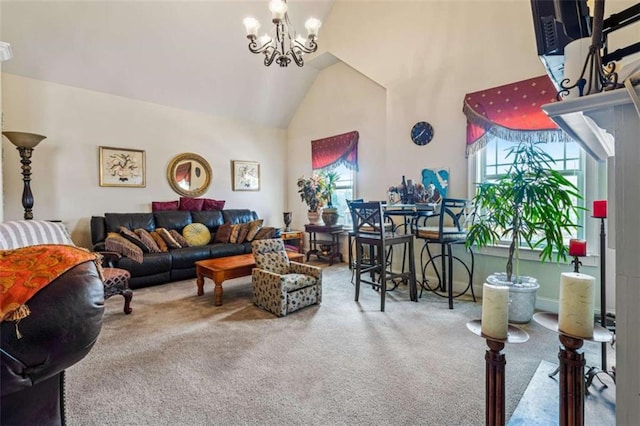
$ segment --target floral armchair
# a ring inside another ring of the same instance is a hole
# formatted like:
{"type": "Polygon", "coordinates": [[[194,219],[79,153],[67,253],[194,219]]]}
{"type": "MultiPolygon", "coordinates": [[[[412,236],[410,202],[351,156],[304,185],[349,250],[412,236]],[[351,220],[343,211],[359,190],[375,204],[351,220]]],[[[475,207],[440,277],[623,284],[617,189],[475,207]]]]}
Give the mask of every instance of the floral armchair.
{"type": "Polygon", "coordinates": [[[257,267],[253,269],[252,276],[253,302],[259,307],[281,317],[310,305],[321,303],[322,295],[322,268],[290,261],[285,250],[284,243],[280,238],[253,241],[252,249],[257,267]]]}

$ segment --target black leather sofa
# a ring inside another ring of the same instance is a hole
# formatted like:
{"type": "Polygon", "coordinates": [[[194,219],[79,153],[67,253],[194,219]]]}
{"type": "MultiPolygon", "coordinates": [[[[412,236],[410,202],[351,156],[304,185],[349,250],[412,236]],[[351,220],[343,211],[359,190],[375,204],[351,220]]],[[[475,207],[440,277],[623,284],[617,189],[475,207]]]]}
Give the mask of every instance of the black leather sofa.
{"type": "Polygon", "coordinates": [[[75,266],[35,294],[28,302],[31,314],[18,323],[21,338],[17,337],[15,321],[0,322],[1,354],[0,371],[0,425],[64,425],[64,370],[84,358],[96,342],[102,326],[104,303],[103,283],[93,262],[89,261],[75,266]]]}
{"type": "MultiPolygon", "coordinates": [[[[120,227],[124,226],[131,230],[143,228],[150,232],[157,228],[174,229],[181,233],[186,225],[193,223],[201,223],[207,226],[213,238],[218,227],[224,223],[238,224],[245,223],[258,219],[256,212],[246,209],[225,209],[227,210],[196,211],[162,211],[151,213],[107,213],[103,216],[92,216],[91,221],[91,236],[95,251],[104,251],[104,242],[108,232],[119,232],[120,227]]],[[[240,244],[230,243],[217,243],[204,246],[171,249],[167,252],[157,253],[145,253],[143,263],[138,263],[126,257],[122,257],[116,266],[130,271],[131,275],[129,285],[132,289],[192,278],[196,277],[195,266],[195,261],[251,253],[251,242],[245,242],[240,244]]]]}

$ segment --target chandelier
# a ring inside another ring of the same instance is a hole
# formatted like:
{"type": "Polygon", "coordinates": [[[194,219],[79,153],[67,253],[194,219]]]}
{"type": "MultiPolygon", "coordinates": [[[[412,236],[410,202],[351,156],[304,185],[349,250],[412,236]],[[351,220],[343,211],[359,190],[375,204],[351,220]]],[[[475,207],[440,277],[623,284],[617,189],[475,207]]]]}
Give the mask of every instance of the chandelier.
{"type": "Polygon", "coordinates": [[[264,66],[270,66],[274,61],[281,67],[287,67],[292,60],[300,67],[304,66],[303,54],[314,53],[317,49],[316,41],[321,21],[312,17],[305,22],[305,27],[307,31],[307,38],[297,34],[289,19],[286,0],[270,0],[269,7],[272,14],[272,21],[275,25],[272,35],[264,34],[258,38],[257,34],[260,24],[254,17],[247,17],[243,20],[249,41],[249,50],[253,53],[265,55],[264,66]]]}

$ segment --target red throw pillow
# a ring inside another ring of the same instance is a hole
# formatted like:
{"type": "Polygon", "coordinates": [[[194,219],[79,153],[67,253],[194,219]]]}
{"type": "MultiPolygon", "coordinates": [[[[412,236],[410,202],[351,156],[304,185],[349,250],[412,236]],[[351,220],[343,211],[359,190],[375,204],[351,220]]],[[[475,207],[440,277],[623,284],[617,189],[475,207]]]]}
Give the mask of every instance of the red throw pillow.
{"type": "Polygon", "coordinates": [[[180,197],[179,210],[194,211],[201,211],[203,207],[204,199],[196,198],[180,197]]]}
{"type": "Polygon", "coordinates": [[[179,202],[177,201],[169,201],[165,202],[152,202],[152,212],[171,210],[178,210],[179,208],[179,202]]]}
{"type": "Polygon", "coordinates": [[[207,199],[205,197],[202,210],[223,210],[225,204],[225,200],[221,200],[207,199]]]}

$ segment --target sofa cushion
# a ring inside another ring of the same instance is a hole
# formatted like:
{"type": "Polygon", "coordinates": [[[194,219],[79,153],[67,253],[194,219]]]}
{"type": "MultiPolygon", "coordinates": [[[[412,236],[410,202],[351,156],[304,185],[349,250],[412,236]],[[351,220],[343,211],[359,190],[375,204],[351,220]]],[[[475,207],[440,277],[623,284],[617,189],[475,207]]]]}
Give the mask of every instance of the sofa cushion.
{"type": "Polygon", "coordinates": [[[154,213],[105,213],[106,231],[109,232],[119,232],[120,227],[123,226],[128,229],[133,229],[142,228],[151,231],[156,228],[156,224],[154,220],[154,213]]]}
{"type": "Polygon", "coordinates": [[[211,239],[211,234],[208,228],[204,224],[200,223],[193,223],[186,226],[183,230],[183,236],[189,245],[190,246],[200,246],[207,245],[211,239]]]}
{"type": "Polygon", "coordinates": [[[177,201],[157,202],[152,202],[152,212],[171,210],[178,210],[179,208],[179,201],[175,200],[177,201]]]}
{"type": "Polygon", "coordinates": [[[241,224],[232,224],[231,226],[231,230],[229,238],[229,242],[232,243],[236,243],[238,242],[238,238],[241,226],[241,224]]]}
{"type": "Polygon", "coordinates": [[[163,228],[168,230],[175,229],[181,233],[184,227],[193,222],[192,221],[191,213],[188,211],[177,210],[179,211],[163,211],[154,213],[155,222],[156,228],[163,228]]]}
{"type": "Polygon", "coordinates": [[[248,231],[246,236],[245,241],[251,241],[254,239],[258,232],[261,228],[263,223],[263,219],[257,219],[259,220],[254,220],[250,222],[249,223],[248,231]]]}
{"type": "Polygon", "coordinates": [[[227,222],[232,224],[245,223],[258,219],[257,214],[253,211],[246,209],[228,209],[222,211],[225,224],[227,222]]]}
{"type": "Polygon", "coordinates": [[[143,263],[144,255],[140,247],[136,245],[118,233],[113,232],[109,233],[105,241],[105,249],[109,251],[113,251],[123,255],[138,263],[143,263]]]}
{"type": "Polygon", "coordinates": [[[130,241],[141,249],[143,253],[149,253],[150,251],[149,247],[146,246],[143,242],[135,233],[135,232],[126,228],[121,226],[119,230],[120,235],[121,235],[125,238],[130,241]]]}
{"type": "Polygon", "coordinates": [[[161,251],[158,245],[151,235],[148,231],[142,228],[137,228],[139,229],[134,230],[135,233],[145,245],[149,250],[152,253],[161,251]]]}
{"type": "Polygon", "coordinates": [[[18,221],[9,221],[0,223],[0,250],[6,250],[42,244],[51,244],[74,245],[65,227],[62,223],[57,223],[40,220],[22,220],[18,221]]]}
{"type": "Polygon", "coordinates": [[[170,251],[172,258],[172,269],[178,269],[193,268],[196,261],[202,260],[210,258],[210,248],[206,246],[196,246],[194,247],[188,247],[177,250],[170,251]]]}
{"type": "Polygon", "coordinates": [[[168,251],[168,247],[166,243],[162,237],[158,232],[154,230],[150,234],[158,246],[160,250],[160,252],[166,252],[168,251]]]}
{"type": "Polygon", "coordinates": [[[222,244],[216,244],[210,245],[210,258],[217,258],[236,255],[245,254],[247,253],[245,249],[244,244],[237,244],[226,243],[222,244]]]}
{"type": "Polygon", "coordinates": [[[156,231],[163,239],[167,245],[169,249],[176,249],[181,248],[181,245],[176,241],[168,230],[164,228],[157,228],[156,231]]]}
{"type": "Polygon", "coordinates": [[[178,243],[182,248],[189,247],[189,243],[186,240],[177,230],[173,229],[169,231],[171,235],[178,243]]]}
{"type": "Polygon", "coordinates": [[[274,237],[275,232],[275,228],[273,227],[262,227],[257,233],[253,240],[270,239],[274,237]]]}
{"type": "Polygon", "coordinates": [[[191,212],[192,220],[193,223],[201,223],[207,226],[207,227],[212,234],[214,234],[218,227],[224,223],[223,215],[221,211],[217,210],[212,210],[206,211],[195,211],[191,212]]]}
{"type": "Polygon", "coordinates": [[[220,225],[217,230],[215,236],[214,243],[228,243],[230,238],[231,232],[231,226],[233,226],[229,223],[225,223],[221,225],[220,225]]]}
{"type": "Polygon", "coordinates": [[[225,204],[225,200],[219,200],[209,199],[205,198],[203,204],[202,210],[208,211],[213,210],[219,210],[217,211],[223,210],[225,204]]]}
{"type": "Polygon", "coordinates": [[[250,225],[250,221],[249,223],[245,223],[240,225],[240,226],[236,243],[242,243],[246,241],[246,237],[248,233],[250,225]]]}
{"type": "Polygon", "coordinates": [[[204,199],[199,198],[181,197],[180,198],[179,210],[192,211],[199,211],[203,209],[204,199]]]}

